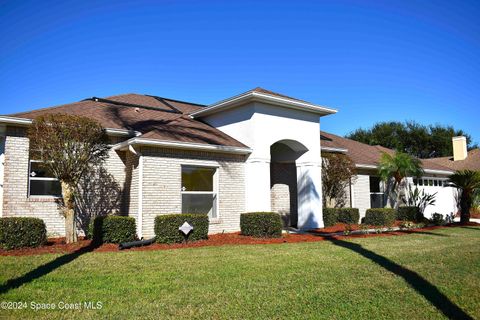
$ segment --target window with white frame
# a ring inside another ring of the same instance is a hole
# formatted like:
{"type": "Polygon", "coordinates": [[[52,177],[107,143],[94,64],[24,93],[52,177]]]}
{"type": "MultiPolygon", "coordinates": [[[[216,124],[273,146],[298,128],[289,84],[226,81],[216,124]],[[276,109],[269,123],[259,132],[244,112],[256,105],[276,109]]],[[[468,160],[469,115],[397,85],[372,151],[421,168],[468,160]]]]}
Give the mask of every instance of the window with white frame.
{"type": "Polygon", "coordinates": [[[29,196],[46,196],[61,197],[61,185],[58,179],[54,178],[52,173],[44,166],[42,161],[38,160],[30,160],[29,171],[29,196]]]}
{"type": "Polygon", "coordinates": [[[182,203],[182,213],[197,213],[208,214],[209,218],[217,218],[217,182],[217,172],[216,168],[185,165],[181,167],[182,171],[181,177],[182,183],[181,191],[182,203]]]}
{"type": "Polygon", "coordinates": [[[369,176],[370,192],[370,207],[373,208],[382,208],[385,206],[384,199],[384,194],[380,177],[374,176],[369,176]]]}

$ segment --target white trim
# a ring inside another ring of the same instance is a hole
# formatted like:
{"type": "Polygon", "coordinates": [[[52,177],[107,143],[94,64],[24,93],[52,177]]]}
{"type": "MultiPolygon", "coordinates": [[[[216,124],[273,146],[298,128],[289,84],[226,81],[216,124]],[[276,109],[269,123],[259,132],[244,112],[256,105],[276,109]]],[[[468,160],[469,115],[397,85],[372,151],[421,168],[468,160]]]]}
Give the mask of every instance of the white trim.
{"type": "Polygon", "coordinates": [[[140,240],[143,236],[143,178],[144,166],[143,157],[140,153],[139,156],[139,177],[138,198],[138,203],[137,234],[140,240]]]}
{"type": "MultiPolygon", "coordinates": [[[[423,169],[424,171],[424,173],[430,174],[449,175],[453,174],[453,171],[442,170],[428,169],[423,169]]],[[[378,169],[378,166],[376,165],[359,164],[355,164],[355,165],[357,168],[368,169],[378,169]]]]}
{"type": "Polygon", "coordinates": [[[136,145],[140,145],[162,147],[181,149],[200,150],[205,151],[218,152],[222,152],[240,154],[248,154],[252,152],[252,149],[244,147],[239,147],[227,146],[204,144],[198,143],[182,142],[178,142],[161,140],[157,140],[135,137],[123,142],[118,144],[113,147],[114,150],[123,150],[129,146],[136,145]]]}
{"type": "Polygon", "coordinates": [[[378,166],[374,165],[360,164],[355,164],[356,169],[357,168],[368,169],[378,169],[378,166]]]}
{"type": "Polygon", "coordinates": [[[0,116],[0,123],[15,124],[19,125],[23,125],[27,126],[31,124],[32,124],[33,120],[25,118],[21,118],[5,116],[0,116]]]}
{"type": "Polygon", "coordinates": [[[105,130],[107,134],[115,136],[132,136],[132,135],[136,136],[140,136],[141,134],[140,132],[132,130],[119,129],[111,128],[106,128],[105,130]]]}
{"type": "MultiPolygon", "coordinates": [[[[213,210],[215,214],[215,217],[209,217],[210,223],[214,222],[215,223],[220,223],[220,219],[219,204],[220,203],[219,196],[219,165],[203,165],[198,163],[192,164],[182,161],[180,168],[180,175],[182,175],[183,167],[192,167],[203,168],[214,169],[214,173],[212,178],[213,180],[213,191],[182,191],[183,186],[181,185],[180,191],[181,211],[183,214],[183,195],[186,194],[186,195],[191,194],[196,195],[209,194],[213,196],[214,206],[213,210]]],[[[180,177],[181,183],[182,181],[182,177],[180,177]]]]}
{"type": "Polygon", "coordinates": [[[441,170],[428,169],[424,169],[424,173],[434,174],[449,175],[453,174],[455,172],[451,171],[441,170]]]}
{"type": "Polygon", "coordinates": [[[329,152],[333,152],[346,153],[348,152],[348,149],[341,148],[329,147],[325,147],[321,146],[321,151],[329,152]]]}
{"type": "Polygon", "coordinates": [[[299,110],[306,111],[322,115],[335,114],[337,110],[313,104],[296,100],[253,91],[250,91],[243,94],[226,99],[213,104],[208,107],[192,113],[190,115],[192,118],[199,117],[218,112],[219,111],[234,107],[249,101],[259,101],[299,110]]]}

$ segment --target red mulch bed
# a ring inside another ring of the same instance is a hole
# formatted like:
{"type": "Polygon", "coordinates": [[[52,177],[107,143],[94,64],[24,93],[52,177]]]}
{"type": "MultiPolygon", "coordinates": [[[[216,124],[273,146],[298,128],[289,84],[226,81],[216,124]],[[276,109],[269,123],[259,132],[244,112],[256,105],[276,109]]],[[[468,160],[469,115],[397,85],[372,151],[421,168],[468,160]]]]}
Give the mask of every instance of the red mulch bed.
{"type": "MultiPolygon", "coordinates": [[[[480,224],[472,222],[470,223],[461,225],[457,223],[446,226],[435,226],[412,230],[387,232],[376,234],[361,234],[345,236],[339,236],[329,237],[310,234],[283,234],[281,238],[274,238],[270,239],[262,238],[256,238],[248,236],[243,236],[238,233],[230,233],[210,235],[208,240],[203,240],[185,244],[160,244],[156,243],[148,246],[133,248],[125,250],[119,250],[117,244],[104,244],[92,250],[96,252],[138,251],[161,250],[212,246],[235,245],[270,244],[312,242],[335,239],[356,238],[403,235],[422,231],[448,227],[467,226],[480,226],[480,224]]],[[[70,253],[87,248],[91,242],[90,240],[81,239],[77,243],[71,244],[65,244],[64,238],[50,238],[46,245],[36,248],[25,248],[13,250],[6,250],[0,249],[0,256],[19,256],[40,254],[53,253],[70,253]]],[[[313,232],[329,233],[342,232],[346,229],[344,224],[339,224],[331,227],[313,230],[313,232]]],[[[354,225],[357,229],[352,230],[359,230],[358,225],[354,225]]]]}

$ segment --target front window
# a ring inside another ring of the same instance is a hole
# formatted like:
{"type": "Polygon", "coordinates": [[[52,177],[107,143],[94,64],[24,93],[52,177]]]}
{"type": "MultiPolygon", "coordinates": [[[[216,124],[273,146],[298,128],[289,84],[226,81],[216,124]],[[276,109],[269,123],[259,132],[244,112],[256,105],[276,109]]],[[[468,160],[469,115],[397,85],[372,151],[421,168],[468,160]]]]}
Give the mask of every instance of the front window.
{"type": "Polygon", "coordinates": [[[383,208],[384,206],[384,194],[382,191],[382,186],[380,177],[370,176],[370,203],[371,201],[370,207],[373,208],[383,208]]]}
{"type": "Polygon", "coordinates": [[[44,166],[42,161],[36,160],[30,160],[29,181],[29,196],[48,196],[61,197],[61,185],[58,179],[54,178],[52,173],[44,166]]]}
{"type": "Polygon", "coordinates": [[[190,166],[182,166],[182,186],[181,190],[182,202],[182,213],[199,213],[208,214],[210,218],[217,218],[217,201],[216,178],[216,169],[214,168],[190,166]]]}

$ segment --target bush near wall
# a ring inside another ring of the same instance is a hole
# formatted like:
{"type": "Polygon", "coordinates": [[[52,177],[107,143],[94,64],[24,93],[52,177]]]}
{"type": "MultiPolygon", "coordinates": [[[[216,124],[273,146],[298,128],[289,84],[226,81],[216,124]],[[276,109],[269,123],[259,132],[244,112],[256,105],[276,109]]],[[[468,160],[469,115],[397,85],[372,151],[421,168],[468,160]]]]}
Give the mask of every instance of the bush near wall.
{"type": "Polygon", "coordinates": [[[323,208],[323,216],[324,226],[327,227],[332,226],[338,223],[355,224],[359,223],[360,216],[358,208],[323,208]]]}
{"type": "Polygon", "coordinates": [[[192,225],[193,229],[188,236],[188,241],[194,241],[208,239],[209,218],[207,214],[168,214],[166,215],[159,215],[155,217],[154,230],[156,237],[156,241],[160,243],[180,243],[184,241],[184,234],[178,228],[186,222],[192,225]]]}
{"type": "Polygon", "coordinates": [[[423,219],[423,214],[421,213],[419,208],[414,206],[402,206],[404,207],[399,207],[397,210],[397,219],[400,220],[412,221],[421,222],[423,219]]]}
{"type": "Polygon", "coordinates": [[[132,217],[110,215],[112,216],[100,216],[95,218],[90,224],[89,233],[92,237],[93,241],[97,243],[121,243],[137,240],[136,229],[136,220],[132,217]]]}
{"type": "Polygon", "coordinates": [[[384,226],[389,226],[394,223],[397,216],[397,210],[390,208],[373,208],[367,210],[364,221],[365,225],[384,226]]]}
{"type": "Polygon", "coordinates": [[[37,247],[45,243],[47,239],[46,227],[44,221],[38,218],[22,217],[7,217],[5,218],[0,218],[0,246],[4,249],[13,249],[25,247],[37,247]]]}
{"type": "Polygon", "coordinates": [[[355,208],[339,208],[338,211],[338,222],[340,222],[348,224],[356,224],[359,222],[360,216],[359,209],[355,208]]]}
{"type": "Polygon", "coordinates": [[[338,221],[338,210],[334,208],[323,208],[323,219],[324,225],[325,227],[329,227],[335,225],[338,221]]]}
{"type": "Polygon", "coordinates": [[[272,212],[250,212],[241,214],[240,219],[240,226],[242,235],[257,237],[272,238],[281,237],[282,231],[283,226],[281,217],[278,213],[272,212]]]}

